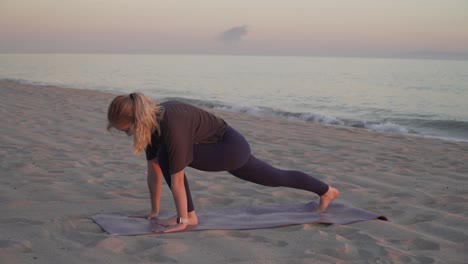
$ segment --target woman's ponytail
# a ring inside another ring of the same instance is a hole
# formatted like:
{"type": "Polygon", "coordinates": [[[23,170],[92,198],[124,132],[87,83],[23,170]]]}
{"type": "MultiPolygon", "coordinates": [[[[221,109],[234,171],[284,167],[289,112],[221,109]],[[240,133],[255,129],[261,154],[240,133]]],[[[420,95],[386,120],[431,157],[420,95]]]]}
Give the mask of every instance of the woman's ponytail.
{"type": "Polygon", "coordinates": [[[152,133],[156,131],[157,134],[160,135],[160,131],[159,120],[161,115],[163,111],[163,107],[157,106],[155,104],[151,99],[141,93],[131,93],[130,97],[133,102],[134,108],[134,148],[136,154],[140,154],[151,142],[151,137],[152,133]]]}

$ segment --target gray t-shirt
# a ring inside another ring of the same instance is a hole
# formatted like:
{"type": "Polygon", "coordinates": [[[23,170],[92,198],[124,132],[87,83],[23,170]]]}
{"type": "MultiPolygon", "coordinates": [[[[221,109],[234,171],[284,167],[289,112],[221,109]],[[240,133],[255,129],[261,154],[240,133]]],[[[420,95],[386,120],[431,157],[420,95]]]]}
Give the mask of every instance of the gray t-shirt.
{"type": "Polygon", "coordinates": [[[202,109],[183,102],[175,101],[169,101],[158,104],[165,109],[164,114],[160,122],[161,136],[158,136],[155,131],[152,135],[151,143],[145,149],[147,161],[157,158],[159,147],[163,144],[166,148],[169,160],[169,168],[171,174],[177,173],[183,169],[193,161],[193,144],[206,144],[215,143],[221,140],[228,127],[226,122],[222,119],[202,109]]]}

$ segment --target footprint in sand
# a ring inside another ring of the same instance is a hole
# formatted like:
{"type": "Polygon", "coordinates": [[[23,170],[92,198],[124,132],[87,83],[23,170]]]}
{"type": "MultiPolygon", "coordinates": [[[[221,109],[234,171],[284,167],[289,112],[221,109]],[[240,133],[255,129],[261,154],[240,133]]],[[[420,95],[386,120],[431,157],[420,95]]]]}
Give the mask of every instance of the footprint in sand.
{"type": "Polygon", "coordinates": [[[409,241],[408,244],[409,247],[414,250],[440,250],[440,245],[437,243],[431,241],[425,240],[421,238],[416,238],[409,241]]]}
{"type": "Polygon", "coordinates": [[[226,235],[233,238],[249,240],[252,242],[257,243],[261,243],[279,247],[285,247],[289,244],[286,241],[269,239],[269,238],[262,236],[253,236],[246,232],[238,231],[230,231],[232,232],[227,232],[227,234],[226,235]]]}
{"type": "Polygon", "coordinates": [[[32,252],[32,248],[31,243],[30,241],[23,241],[21,242],[9,240],[0,240],[0,251],[8,251],[10,250],[14,252],[20,252],[25,253],[32,252]]]}
{"type": "Polygon", "coordinates": [[[19,223],[29,225],[41,225],[45,222],[39,221],[38,221],[22,218],[9,218],[5,219],[1,219],[0,222],[2,224],[9,224],[13,223],[15,224],[19,223]]]}

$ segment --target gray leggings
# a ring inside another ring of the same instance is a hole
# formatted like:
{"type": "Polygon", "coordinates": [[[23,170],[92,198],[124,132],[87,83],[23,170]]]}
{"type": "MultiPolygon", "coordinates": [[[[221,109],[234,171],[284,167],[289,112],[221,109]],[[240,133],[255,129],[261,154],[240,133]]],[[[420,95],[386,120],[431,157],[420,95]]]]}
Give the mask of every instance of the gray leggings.
{"type": "MultiPolygon", "coordinates": [[[[300,171],[292,170],[284,170],[276,168],[258,159],[251,154],[250,147],[248,143],[242,135],[229,126],[221,141],[213,144],[199,144],[193,145],[193,161],[187,166],[203,171],[227,171],[231,174],[241,179],[262,185],[275,187],[279,186],[305,190],[309,191],[321,196],[328,191],[329,186],[323,182],[311,176],[300,171]]],[[[169,161],[165,147],[162,145],[158,152],[158,160],[166,182],[170,188],[171,185],[171,177],[169,167],[169,161]]],[[[184,174],[184,180],[187,198],[187,204],[188,212],[194,211],[194,207],[189,187],[186,176],[184,174]]]]}

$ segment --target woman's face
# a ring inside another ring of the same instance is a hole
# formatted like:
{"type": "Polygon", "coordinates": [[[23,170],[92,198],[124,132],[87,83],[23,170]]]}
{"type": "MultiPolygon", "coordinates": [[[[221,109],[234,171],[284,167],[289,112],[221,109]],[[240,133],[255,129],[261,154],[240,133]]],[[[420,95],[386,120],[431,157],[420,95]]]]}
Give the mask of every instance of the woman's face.
{"type": "Polygon", "coordinates": [[[126,136],[132,136],[134,133],[134,128],[133,124],[129,123],[126,124],[118,126],[115,126],[116,129],[120,131],[124,132],[128,135],[126,136]]]}

